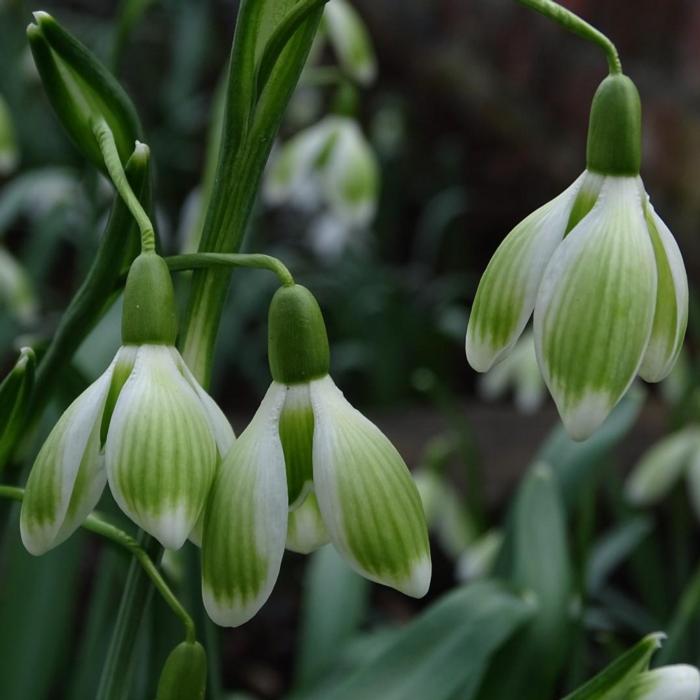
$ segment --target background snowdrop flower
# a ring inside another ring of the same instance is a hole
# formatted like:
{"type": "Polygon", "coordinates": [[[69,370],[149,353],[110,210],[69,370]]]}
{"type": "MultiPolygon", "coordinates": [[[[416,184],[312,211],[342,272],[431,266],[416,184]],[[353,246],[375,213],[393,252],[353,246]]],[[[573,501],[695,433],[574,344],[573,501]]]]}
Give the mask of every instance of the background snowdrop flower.
{"type": "Polygon", "coordinates": [[[368,578],[416,597],[424,596],[430,583],[431,565],[426,523],[418,491],[402,458],[378,428],[349,404],[328,374],[329,350],[325,327],[319,306],[309,291],[297,284],[281,288],[271,302],[269,318],[269,360],[273,381],[253,420],[224,460],[206,513],[203,538],[203,596],[207,610],[214,621],[223,625],[239,625],[251,618],[265,602],[275,582],[285,546],[296,551],[308,552],[329,539],[353,569],[368,578]]]}
{"type": "Polygon", "coordinates": [[[637,90],[629,78],[618,73],[603,80],[593,100],[589,128],[586,170],[565,192],[529,216],[510,233],[496,251],[479,284],[467,330],[466,353],[471,366],[482,373],[510,352],[534,311],[534,329],[538,364],[569,434],[575,439],[585,439],[599,426],[626,391],[638,372],[647,381],[660,381],[671,371],[681,348],[687,323],[688,285],[682,258],[673,236],[652,207],[639,176],[641,156],[641,112],[637,90]]]}
{"type": "Polygon", "coordinates": [[[516,407],[523,413],[528,414],[535,412],[542,404],[546,392],[544,383],[538,367],[533,332],[525,332],[518,340],[512,351],[502,360],[487,371],[480,379],[478,387],[482,396],[489,400],[501,399],[509,390],[513,390],[516,407]]]}
{"type": "Polygon", "coordinates": [[[637,677],[629,695],[630,700],[697,700],[700,693],[700,674],[697,668],[683,664],[662,667],[641,673],[637,677]]]}
{"type": "Polygon", "coordinates": [[[628,501],[637,506],[648,506],[659,502],[667,495],[678,481],[685,475],[688,485],[690,499],[696,516],[700,521],[700,428],[696,426],[689,426],[662,439],[646,453],[632,471],[625,484],[625,494],[628,501]]]}
{"type": "Polygon", "coordinates": [[[274,154],[265,179],[263,193],[269,204],[276,205],[288,203],[301,209],[312,211],[323,207],[336,218],[350,228],[367,226],[375,216],[379,184],[378,164],[372,150],[356,122],[347,116],[330,115],[296,135],[278,149],[274,154]]]}
{"type": "Polygon", "coordinates": [[[118,505],[137,524],[166,546],[177,550],[187,539],[204,507],[220,456],[226,453],[235,439],[229,424],[213,400],[201,388],[174,347],[177,328],[172,284],[166,263],[154,253],[144,253],[133,262],[125,287],[122,329],[123,344],[109,368],[68,407],[41,448],[28,479],[21,512],[21,536],[27,550],[40,555],[68,538],[96,505],[107,481],[118,505]]]}

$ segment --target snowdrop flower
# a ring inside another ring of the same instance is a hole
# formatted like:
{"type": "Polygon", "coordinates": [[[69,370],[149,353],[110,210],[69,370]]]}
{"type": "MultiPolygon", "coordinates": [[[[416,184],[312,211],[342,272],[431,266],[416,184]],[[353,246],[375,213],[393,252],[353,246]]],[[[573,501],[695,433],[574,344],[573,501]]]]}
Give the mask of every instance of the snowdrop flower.
{"type": "Polygon", "coordinates": [[[125,287],[122,326],[123,344],[109,368],[67,408],[38,454],[27,483],[20,519],[22,540],[30,553],[39,555],[64,541],[76,530],[97,503],[107,482],[118,505],[134,522],[169,548],[177,549],[186,541],[203,509],[220,457],[227,453],[234,439],[232,429],[217,405],[199,385],[174,346],[177,328],[172,282],[166,263],[154,253],[143,253],[132,264],[125,287]]]}
{"type": "Polygon", "coordinates": [[[516,406],[522,413],[527,414],[535,412],[541,405],[545,396],[545,386],[537,362],[533,332],[526,331],[517,341],[512,351],[498,363],[489,369],[481,378],[478,386],[481,394],[488,400],[493,400],[503,397],[512,387],[516,406]]]}
{"type": "Polygon", "coordinates": [[[37,304],[31,282],[22,265],[0,245],[0,309],[6,309],[22,323],[29,323],[36,319],[37,312],[37,304]]]}
{"type": "Polygon", "coordinates": [[[687,481],[691,503],[696,515],[700,520],[700,427],[691,426],[663,438],[645,454],[629,476],[625,485],[625,493],[628,501],[637,506],[647,506],[657,503],[665,497],[684,475],[687,481]]]}
{"type": "Polygon", "coordinates": [[[629,695],[630,700],[697,700],[700,693],[700,674],[697,668],[689,665],[679,664],[659,668],[654,670],[642,672],[637,677],[629,695]]]}
{"type": "Polygon", "coordinates": [[[426,523],[418,491],[401,456],[377,427],[348,403],[329,375],[329,349],[324,322],[316,300],[307,289],[294,284],[278,290],[271,304],[269,318],[269,360],[273,381],[256,414],[220,467],[205,516],[202,550],[203,598],[210,617],[220,625],[237,626],[249,620],[267,600],[278,576],[284,548],[307,553],[329,539],[352,568],[369,579],[417,597],[424,596],[430,583],[431,565],[426,523]]]}
{"type": "Polygon", "coordinates": [[[575,439],[585,439],[599,426],[626,391],[637,374],[647,381],[657,382],[669,374],[681,349],[687,323],[688,287],[682,256],[670,231],[652,207],[639,176],[641,143],[641,113],[637,89],[629,78],[618,73],[603,80],[593,100],[589,128],[586,171],[559,196],[527,217],[505,238],[491,260],[477,290],[466,336],[466,356],[474,369],[484,372],[510,352],[534,311],[534,331],[538,364],[569,434],[575,439]]]}
{"type": "Polygon", "coordinates": [[[367,30],[357,12],[351,4],[345,0],[332,0],[325,5],[323,17],[324,26],[338,59],[341,68],[351,77],[362,85],[369,85],[375,80],[377,73],[376,59],[367,30]]]}
{"type": "Polygon", "coordinates": [[[347,227],[366,227],[373,219],[376,209],[379,177],[376,159],[357,123],[351,118],[338,115],[330,115],[298,134],[278,149],[266,174],[263,193],[267,201],[272,205],[288,203],[305,210],[315,210],[324,208],[347,227]]]}

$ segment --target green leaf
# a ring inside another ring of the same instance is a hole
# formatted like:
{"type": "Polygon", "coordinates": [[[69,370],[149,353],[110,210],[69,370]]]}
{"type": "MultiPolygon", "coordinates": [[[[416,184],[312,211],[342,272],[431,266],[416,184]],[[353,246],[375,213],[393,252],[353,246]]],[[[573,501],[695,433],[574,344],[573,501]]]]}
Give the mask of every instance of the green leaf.
{"type": "Polygon", "coordinates": [[[497,571],[515,586],[532,594],[538,605],[537,615],[498,654],[491,666],[478,697],[483,700],[504,700],[516,697],[520,700],[540,700],[552,694],[559,670],[566,659],[571,633],[570,609],[573,592],[572,574],[567,545],[565,516],[559,486],[550,466],[543,463],[536,463],[529,470],[518,491],[511,512],[501,557],[497,565],[497,571]],[[503,673],[503,667],[508,667],[508,673],[503,673]]]}
{"type": "Polygon", "coordinates": [[[295,677],[297,686],[305,686],[318,678],[337,656],[342,647],[363,622],[367,613],[370,583],[351,569],[331,546],[324,546],[310,558],[304,581],[300,641],[298,647],[295,677]]]}
{"type": "Polygon", "coordinates": [[[636,548],[653,530],[653,522],[650,517],[640,516],[628,520],[600,539],[594,548],[587,566],[586,583],[586,588],[589,594],[594,594],[605,582],[610,573],[630,555],[636,548]]]}
{"type": "Polygon", "coordinates": [[[636,645],[619,657],[600,673],[578,689],[566,696],[563,700],[627,700],[629,692],[639,674],[648,669],[651,656],[660,647],[664,634],[655,633],[647,636],[636,645]]]}
{"type": "Polygon", "coordinates": [[[535,607],[496,582],[484,581],[452,591],[406,626],[378,656],[341,681],[336,687],[294,695],[299,700],[356,700],[360,698],[379,698],[386,700],[449,700],[462,688],[461,700],[470,700],[491,656],[535,611],[535,607]]]}

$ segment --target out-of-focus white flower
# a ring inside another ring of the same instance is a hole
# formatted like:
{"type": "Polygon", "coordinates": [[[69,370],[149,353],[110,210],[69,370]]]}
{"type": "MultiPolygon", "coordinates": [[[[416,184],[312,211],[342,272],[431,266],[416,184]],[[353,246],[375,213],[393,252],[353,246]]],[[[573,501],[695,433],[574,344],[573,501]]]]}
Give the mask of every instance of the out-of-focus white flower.
{"type": "Polygon", "coordinates": [[[323,18],[330,42],[334,49],[341,69],[360,84],[367,85],[373,82],[377,73],[377,67],[376,60],[369,35],[361,18],[353,6],[346,0],[331,0],[325,5],[323,18]]]}
{"type": "Polygon", "coordinates": [[[266,201],[272,205],[288,204],[309,212],[322,211],[348,230],[365,227],[371,223],[376,211],[379,182],[379,171],[375,156],[356,122],[348,117],[331,115],[293,137],[274,152],[265,179],[263,191],[266,201]]]}
{"type": "Polygon", "coordinates": [[[456,576],[458,580],[465,582],[471,581],[486,576],[491,572],[500,551],[503,540],[502,532],[498,530],[490,530],[469,545],[461,554],[456,565],[456,576]]]}
{"type": "Polygon", "coordinates": [[[478,385],[481,395],[488,400],[501,399],[508,391],[513,390],[516,407],[523,413],[529,414],[534,412],[541,406],[546,394],[546,388],[538,366],[533,335],[530,330],[521,336],[511,352],[499,362],[492,367],[481,377],[478,385]]]}
{"type": "Polygon", "coordinates": [[[667,666],[641,673],[636,679],[634,684],[630,691],[629,700],[697,700],[700,693],[700,674],[697,668],[689,665],[680,664],[667,666]]]}

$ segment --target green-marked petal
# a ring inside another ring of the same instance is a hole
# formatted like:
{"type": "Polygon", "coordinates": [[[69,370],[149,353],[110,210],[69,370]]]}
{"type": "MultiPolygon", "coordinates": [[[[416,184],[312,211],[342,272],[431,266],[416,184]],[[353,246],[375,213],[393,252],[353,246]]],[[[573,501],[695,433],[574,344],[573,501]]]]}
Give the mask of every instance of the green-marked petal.
{"type": "Polygon", "coordinates": [[[667,495],[689,465],[694,453],[700,451],[700,431],[696,428],[687,428],[671,435],[662,440],[646,453],[630,475],[625,485],[625,493],[628,500],[635,505],[643,506],[655,503],[667,495]]]}
{"type": "Polygon", "coordinates": [[[279,433],[284,452],[288,489],[289,507],[293,510],[304,500],[312,487],[312,449],[314,422],[308,383],[286,387],[286,396],[280,418],[279,433]]]}
{"type": "Polygon", "coordinates": [[[585,439],[599,426],[624,394],[636,375],[645,352],[652,326],[656,293],[656,263],[643,214],[638,178],[610,177],[605,180],[597,205],[571,232],[556,250],[547,267],[539,290],[534,313],[534,328],[538,361],[544,378],[570,436],[575,439],[585,439]]]}
{"type": "Polygon", "coordinates": [[[377,71],[376,60],[368,33],[356,10],[346,0],[333,0],[324,7],[324,20],[332,44],[336,52],[341,67],[353,78],[361,84],[365,85],[369,84],[375,79],[377,71]]]}
{"type": "Polygon", "coordinates": [[[311,382],[311,397],[315,421],[313,454],[315,490],[321,512],[332,542],[353,568],[371,580],[391,586],[409,595],[421,597],[428,591],[431,574],[431,564],[426,522],[419,494],[404,461],[394,447],[378,428],[347,402],[330,377],[311,382]]]}
{"type": "Polygon", "coordinates": [[[326,156],[336,137],[336,125],[332,118],[327,118],[314,125],[298,133],[274,152],[264,181],[263,195],[270,204],[277,205],[289,201],[303,208],[312,208],[318,206],[320,199],[320,187],[315,170],[326,156]]]}
{"type": "Polygon", "coordinates": [[[206,513],[202,550],[202,593],[206,610],[213,621],[222,626],[238,626],[251,619],[268,599],[278,575],[286,541],[288,501],[283,449],[279,437],[279,420],[286,393],[286,386],[273,382],[251,423],[236,441],[220,468],[206,513]]]}
{"type": "Polygon", "coordinates": [[[682,255],[672,234],[666,225],[654,210],[651,204],[647,202],[645,211],[648,228],[654,250],[658,276],[655,314],[650,340],[639,373],[642,378],[650,382],[658,382],[670,373],[678,357],[684,340],[688,317],[688,283],[682,255]]]}
{"type": "Polygon", "coordinates": [[[640,673],[635,680],[629,696],[629,700],[697,700],[700,693],[700,675],[697,668],[689,665],[681,664],[662,667],[640,673]]]}
{"type": "Polygon", "coordinates": [[[328,532],[324,524],[315,493],[311,491],[300,505],[294,510],[289,512],[287,534],[286,549],[303,554],[309,554],[330,541],[328,532]]]}
{"type": "Polygon", "coordinates": [[[219,454],[223,459],[227,455],[235,440],[235,434],[231,425],[225,415],[214,400],[201,386],[189,369],[180,354],[175,348],[171,348],[171,353],[178,368],[195,392],[201,403],[207,417],[209,426],[216,443],[219,454]]]}
{"type": "Polygon", "coordinates": [[[139,347],[132,373],[124,385],[117,401],[108,430],[105,448],[106,468],[111,491],[122,510],[140,526],[160,541],[163,546],[174,549],[181,547],[193,528],[202,510],[215,474],[217,458],[216,445],[208,423],[207,415],[197,395],[177,368],[169,347],[164,345],[144,345],[139,347]]]}
{"type": "Polygon", "coordinates": [[[484,372],[510,351],[525,327],[533,311],[538,290],[546,265],[564,237],[573,202],[585,177],[585,172],[558,197],[536,210],[513,229],[498,247],[479,283],[469,320],[466,338],[466,352],[469,363],[476,371],[484,372]]]}
{"type": "Polygon", "coordinates": [[[337,135],[328,159],[327,167],[323,174],[323,183],[328,201],[335,216],[347,225],[360,227],[369,225],[375,214],[379,185],[379,170],[374,153],[355,120],[345,117],[334,116],[326,118],[333,121],[337,135]]]}
{"type": "Polygon", "coordinates": [[[20,527],[22,540],[29,553],[39,555],[64,541],[75,531],[98,502],[106,481],[103,460],[100,454],[100,424],[116,358],[109,368],[69,406],[51,432],[41,449],[34,464],[27,483],[21,510],[20,527]]]}

